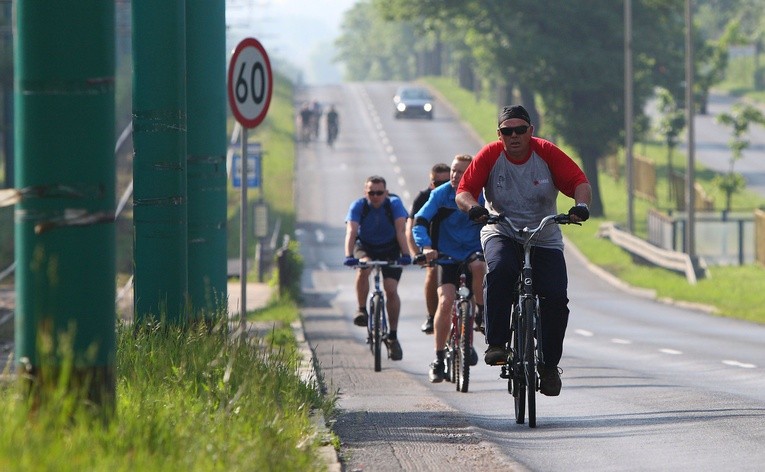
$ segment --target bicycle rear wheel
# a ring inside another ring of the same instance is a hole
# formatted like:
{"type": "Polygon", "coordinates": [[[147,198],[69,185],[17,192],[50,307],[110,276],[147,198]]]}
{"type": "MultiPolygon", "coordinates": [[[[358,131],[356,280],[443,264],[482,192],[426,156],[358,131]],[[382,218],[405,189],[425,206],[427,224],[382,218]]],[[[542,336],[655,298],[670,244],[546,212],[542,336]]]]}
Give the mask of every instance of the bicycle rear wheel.
{"type": "Polygon", "coordinates": [[[536,409],[535,396],[537,388],[537,377],[535,351],[534,336],[534,320],[536,316],[536,302],[534,298],[529,298],[524,300],[524,307],[522,320],[524,343],[523,347],[524,357],[524,371],[527,389],[528,399],[528,413],[529,427],[533,428],[536,427],[536,409]]]}
{"type": "Polygon", "coordinates": [[[382,328],[382,315],[383,303],[382,296],[377,293],[373,295],[371,304],[372,310],[372,340],[374,359],[374,372],[381,372],[382,328]]]}
{"type": "Polygon", "coordinates": [[[471,307],[471,303],[465,299],[458,302],[457,345],[458,352],[457,361],[457,373],[456,390],[464,393],[468,391],[469,385],[472,338],[472,328],[473,320],[471,307]]]}

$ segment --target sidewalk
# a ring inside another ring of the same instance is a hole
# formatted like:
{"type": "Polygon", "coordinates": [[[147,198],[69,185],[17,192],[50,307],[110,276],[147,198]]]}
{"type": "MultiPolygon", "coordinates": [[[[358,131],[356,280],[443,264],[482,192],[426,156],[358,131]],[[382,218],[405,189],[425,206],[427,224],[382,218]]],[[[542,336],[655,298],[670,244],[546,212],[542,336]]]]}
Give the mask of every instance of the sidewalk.
{"type": "MultiPolygon", "coordinates": [[[[266,283],[260,283],[248,282],[246,286],[246,311],[249,312],[266,306],[272,295],[273,288],[266,283]]],[[[228,307],[229,317],[238,317],[241,312],[241,283],[238,281],[229,281],[228,286],[228,307]]]]}

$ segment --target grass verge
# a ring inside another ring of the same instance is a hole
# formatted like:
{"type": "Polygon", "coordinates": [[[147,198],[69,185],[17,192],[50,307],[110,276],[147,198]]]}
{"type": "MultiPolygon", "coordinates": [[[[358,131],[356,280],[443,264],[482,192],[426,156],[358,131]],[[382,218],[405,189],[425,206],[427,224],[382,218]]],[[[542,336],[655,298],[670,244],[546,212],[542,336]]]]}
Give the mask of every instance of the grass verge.
{"type": "MultiPolygon", "coordinates": [[[[118,327],[117,390],[117,416],[107,426],[78,418],[74,421],[60,414],[61,405],[49,404],[31,418],[26,403],[13,385],[2,386],[0,405],[0,470],[48,470],[69,471],[92,470],[157,470],[281,470],[296,471],[325,469],[316,454],[317,445],[310,417],[312,410],[329,408],[318,387],[301,381],[298,372],[299,357],[293,344],[273,337],[253,338],[242,342],[224,327],[219,327],[211,334],[203,328],[198,331],[154,326],[134,331],[131,326],[122,325],[118,327]]],[[[285,310],[296,312],[296,307],[277,303],[259,315],[268,318],[272,310],[281,318],[285,310]]]]}

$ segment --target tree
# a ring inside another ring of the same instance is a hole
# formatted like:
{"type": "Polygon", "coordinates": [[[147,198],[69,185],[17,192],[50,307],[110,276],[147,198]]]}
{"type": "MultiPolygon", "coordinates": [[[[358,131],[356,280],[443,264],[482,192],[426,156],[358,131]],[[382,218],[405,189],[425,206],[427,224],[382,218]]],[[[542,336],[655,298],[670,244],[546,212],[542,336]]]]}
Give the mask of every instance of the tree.
{"type": "Polygon", "coordinates": [[[731,127],[732,131],[729,146],[732,153],[729,162],[729,168],[727,173],[716,177],[715,181],[719,188],[726,194],[726,213],[731,211],[731,205],[732,195],[745,187],[746,183],[742,175],[734,171],[735,163],[743,157],[743,152],[751,143],[744,137],[748,132],[750,124],[757,123],[765,126],[765,115],[752,105],[737,103],[731,108],[731,112],[718,115],[716,121],[721,124],[731,127]]]}
{"type": "MultiPolygon", "coordinates": [[[[510,4],[493,0],[371,0],[378,17],[410,22],[414,30],[413,43],[398,52],[406,54],[420,42],[426,42],[425,33],[438,31],[437,37],[457,50],[459,42],[469,50],[458,59],[464,63],[469,60],[482,84],[500,92],[497,96],[497,108],[511,101],[523,104],[529,111],[537,132],[558,138],[580,158],[593,187],[591,214],[602,217],[605,212],[599,190],[598,161],[618,151],[623,142],[624,124],[623,106],[624,88],[624,3],[612,0],[588,0],[586,9],[579,3],[568,0],[517,0],[510,4]]],[[[684,0],[633,0],[633,94],[636,113],[635,122],[641,122],[643,108],[658,84],[670,90],[674,96],[683,96],[684,64],[684,0]]],[[[349,53],[365,56],[368,52],[364,43],[373,37],[378,49],[392,39],[367,29],[344,30],[344,36],[348,36],[349,53]]]]}
{"type": "Polygon", "coordinates": [[[658,125],[658,130],[664,138],[667,147],[668,169],[669,199],[672,200],[672,176],[674,171],[672,163],[673,152],[678,143],[678,137],[686,126],[685,111],[679,108],[675,100],[670,91],[664,88],[659,88],[657,91],[658,109],[660,113],[660,117],[658,125]]]}

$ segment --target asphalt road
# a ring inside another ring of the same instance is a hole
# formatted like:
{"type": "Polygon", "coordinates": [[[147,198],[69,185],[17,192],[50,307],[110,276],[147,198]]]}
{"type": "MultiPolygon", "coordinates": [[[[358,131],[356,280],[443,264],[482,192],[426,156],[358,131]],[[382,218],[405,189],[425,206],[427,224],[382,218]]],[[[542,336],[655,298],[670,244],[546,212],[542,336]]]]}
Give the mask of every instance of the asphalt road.
{"type": "MultiPolygon", "coordinates": [[[[303,315],[306,338],[314,350],[324,384],[338,395],[338,413],[332,428],[342,441],[341,456],[346,470],[760,470],[765,459],[765,326],[713,317],[701,310],[670,305],[618,287],[594,274],[572,248],[567,249],[572,314],[563,359],[563,391],[559,397],[537,399],[538,428],[514,424],[512,400],[497,368],[480,364],[471,370],[470,392],[459,394],[451,383],[429,384],[426,371],[433,356],[433,339],[418,331],[425,312],[422,290],[423,273],[417,268],[407,268],[401,280],[402,316],[398,332],[405,356],[401,362],[384,359],[382,372],[375,373],[364,330],[351,324],[355,308],[354,271],[342,266],[344,219],[349,203],[362,194],[364,178],[373,173],[387,177],[390,190],[403,197],[407,205],[426,182],[428,169],[437,161],[449,162],[455,153],[475,153],[481,143],[459,123],[443,103],[437,103],[434,121],[394,120],[391,98],[397,82],[330,86],[306,90],[301,98],[332,102],[338,107],[341,121],[339,137],[334,149],[315,141],[299,148],[296,182],[298,236],[305,263],[303,282],[306,298],[303,315]]],[[[597,231],[588,225],[566,231],[597,231]]],[[[477,335],[477,350],[484,351],[483,339],[477,335]]]]}

